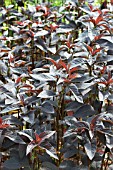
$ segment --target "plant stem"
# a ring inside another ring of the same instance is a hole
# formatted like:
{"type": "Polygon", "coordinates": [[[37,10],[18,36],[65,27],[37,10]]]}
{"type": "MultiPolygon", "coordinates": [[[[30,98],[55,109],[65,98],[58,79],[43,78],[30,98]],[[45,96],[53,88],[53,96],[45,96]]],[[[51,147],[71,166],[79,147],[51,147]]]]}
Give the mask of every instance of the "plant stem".
{"type": "Polygon", "coordinates": [[[108,166],[109,157],[109,153],[107,153],[107,158],[105,166],[105,170],[107,170],[108,166]]]}
{"type": "Polygon", "coordinates": [[[91,162],[89,158],[88,159],[88,170],[90,170],[90,168],[91,162]]]}
{"type": "Polygon", "coordinates": [[[31,54],[32,62],[32,68],[33,70],[35,66],[34,63],[34,40],[32,40],[32,50],[31,54]]]}
{"type": "Polygon", "coordinates": [[[101,166],[100,170],[103,170],[104,161],[107,149],[106,147],[104,153],[105,154],[103,154],[101,166]]]}

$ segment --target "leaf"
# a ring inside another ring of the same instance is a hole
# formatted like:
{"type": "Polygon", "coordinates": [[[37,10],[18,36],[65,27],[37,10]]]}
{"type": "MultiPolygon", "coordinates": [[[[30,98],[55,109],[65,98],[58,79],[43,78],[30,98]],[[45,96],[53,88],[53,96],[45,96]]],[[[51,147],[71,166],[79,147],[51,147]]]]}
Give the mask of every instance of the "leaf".
{"type": "Polygon", "coordinates": [[[99,26],[103,26],[108,32],[109,30],[110,35],[111,34],[111,30],[110,27],[104,24],[99,24],[99,26]]]}
{"type": "Polygon", "coordinates": [[[3,167],[10,169],[14,170],[12,169],[16,170],[14,169],[20,169],[21,168],[21,164],[20,163],[17,159],[13,157],[14,158],[9,158],[11,159],[7,160],[3,163],[3,167]]]}
{"type": "Polygon", "coordinates": [[[49,138],[55,134],[55,131],[45,131],[43,132],[38,136],[43,139],[41,140],[44,141],[44,140],[49,138]]]}
{"type": "Polygon", "coordinates": [[[0,112],[0,114],[2,114],[13,111],[20,109],[18,105],[12,105],[8,106],[0,112]]]}
{"type": "Polygon", "coordinates": [[[113,41],[108,37],[103,37],[95,41],[102,47],[106,47],[104,46],[111,48],[112,48],[113,44],[113,41]]]}
{"type": "Polygon", "coordinates": [[[66,116],[65,119],[65,123],[70,126],[76,123],[74,122],[77,122],[77,119],[75,117],[71,116],[66,116]]]}
{"type": "Polygon", "coordinates": [[[25,114],[21,114],[21,119],[22,117],[25,121],[30,123],[31,124],[35,123],[34,122],[35,115],[34,114],[35,110],[31,111],[30,111],[25,114]]]}
{"type": "Polygon", "coordinates": [[[82,104],[82,103],[77,102],[79,101],[71,101],[73,102],[69,102],[66,106],[65,111],[74,111],[78,109],[76,108],[78,108],[83,105],[82,104]]]}
{"type": "Polygon", "coordinates": [[[53,158],[58,160],[59,159],[57,155],[49,150],[45,149],[47,154],[48,154],[53,158]]]}
{"type": "Polygon", "coordinates": [[[36,37],[36,41],[35,46],[42,50],[42,51],[47,52],[48,50],[48,49],[44,41],[44,39],[43,41],[40,37],[36,37]]]}
{"type": "Polygon", "coordinates": [[[8,69],[5,63],[4,62],[0,60],[0,73],[4,75],[8,75],[7,74],[8,69]]]}
{"type": "Polygon", "coordinates": [[[58,64],[62,65],[63,69],[64,67],[68,74],[69,69],[68,71],[68,69],[67,65],[61,60],[59,60],[58,64]]]}
{"type": "Polygon", "coordinates": [[[104,34],[100,34],[94,37],[94,41],[96,41],[100,39],[103,35],[104,34]]]}
{"type": "Polygon", "coordinates": [[[25,143],[19,135],[13,135],[12,134],[4,136],[9,139],[15,143],[24,144],[25,144],[25,143]]]}
{"type": "Polygon", "coordinates": [[[39,145],[34,143],[32,143],[32,142],[28,144],[26,150],[26,155],[27,155],[32,152],[33,149],[39,145]]]}
{"type": "Polygon", "coordinates": [[[39,93],[38,97],[43,98],[50,98],[55,96],[56,95],[55,92],[54,92],[51,90],[44,90],[40,93],[39,93]]]}
{"type": "Polygon", "coordinates": [[[83,165],[79,166],[81,165],[77,166],[78,165],[75,166],[74,162],[70,160],[63,160],[60,165],[60,169],[63,170],[88,170],[88,167],[83,165]]]}
{"type": "Polygon", "coordinates": [[[54,77],[49,73],[44,73],[40,74],[30,74],[31,77],[37,80],[45,82],[46,81],[56,81],[56,78],[54,77]]]}
{"type": "Polygon", "coordinates": [[[85,74],[80,77],[78,77],[73,81],[76,82],[80,83],[80,82],[84,83],[85,82],[86,83],[90,81],[92,82],[94,78],[95,77],[90,76],[86,74],[85,76],[85,74]]]}
{"type": "Polygon", "coordinates": [[[102,121],[106,121],[113,122],[113,115],[110,113],[104,114],[104,113],[100,115],[99,119],[102,121]]]}
{"type": "Polygon", "coordinates": [[[108,96],[108,100],[112,101],[113,103],[113,94],[111,94],[108,96]]]}
{"type": "Polygon", "coordinates": [[[111,55],[106,55],[108,56],[102,56],[97,58],[96,62],[99,63],[101,63],[107,61],[108,62],[113,61],[113,59],[111,55]]]}
{"type": "Polygon", "coordinates": [[[103,18],[102,14],[101,14],[96,18],[95,22],[96,26],[100,21],[104,21],[103,18]]]}
{"type": "Polygon", "coordinates": [[[24,159],[24,158],[26,154],[26,145],[20,144],[19,145],[19,155],[20,159],[24,159]]]}
{"type": "Polygon", "coordinates": [[[113,136],[106,134],[105,133],[106,141],[106,146],[110,149],[112,149],[113,147],[113,136]]]}
{"type": "Polygon", "coordinates": [[[43,36],[47,35],[48,33],[49,35],[49,32],[45,30],[40,30],[42,31],[38,31],[35,35],[34,37],[43,36]]]}
{"type": "Polygon", "coordinates": [[[31,141],[33,141],[33,135],[34,133],[32,129],[26,129],[17,133],[20,135],[25,136],[31,141]]]}
{"type": "Polygon", "coordinates": [[[10,126],[9,124],[0,124],[0,129],[2,129],[6,128],[10,126]]]}
{"type": "Polygon", "coordinates": [[[64,155],[63,155],[65,159],[70,158],[76,156],[74,155],[78,153],[78,150],[75,148],[72,149],[70,149],[65,152],[64,155]]]}
{"type": "Polygon", "coordinates": [[[95,55],[103,49],[101,47],[97,49],[92,52],[93,57],[95,55]]]}
{"type": "Polygon", "coordinates": [[[0,117],[0,124],[2,124],[3,120],[2,122],[2,117],[0,117]]]}
{"type": "Polygon", "coordinates": [[[41,139],[39,135],[35,133],[35,143],[41,144],[42,140],[42,137],[41,139]]]}
{"type": "Polygon", "coordinates": [[[77,101],[80,103],[83,103],[83,99],[79,92],[79,91],[76,85],[75,84],[71,84],[69,87],[69,88],[77,101]]]}
{"type": "Polygon", "coordinates": [[[96,126],[96,123],[100,115],[96,115],[96,117],[95,115],[91,121],[90,125],[90,129],[93,131],[96,126]]]}
{"type": "Polygon", "coordinates": [[[6,16],[3,14],[4,15],[0,16],[0,24],[1,24],[6,21],[6,16]]]}
{"type": "Polygon", "coordinates": [[[19,28],[12,25],[11,26],[11,30],[12,30],[18,34],[19,34],[20,30],[19,28]]]}
{"type": "Polygon", "coordinates": [[[61,27],[57,28],[56,32],[57,34],[62,33],[66,33],[70,32],[74,30],[74,28],[68,28],[64,27],[66,28],[59,28],[61,27]]]}
{"type": "Polygon", "coordinates": [[[54,163],[48,162],[42,162],[42,166],[41,169],[43,170],[47,169],[52,170],[58,170],[58,167],[53,164],[54,163]]]}
{"type": "MultiPolygon", "coordinates": [[[[34,103],[34,104],[39,101],[38,97],[34,95],[31,96],[26,98],[25,100],[25,104],[28,105],[34,103]]],[[[32,93],[32,90],[29,90],[29,93],[31,91],[32,93]]],[[[37,90],[38,92],[38,89],[37,90]]],[[[40,92],[40,89],[39,90],[40,92]]],[[[34,109],[34,111],[35,111],[35,110],[34,109]]]]}
{"type": "Polygon", "coordinates": [[[47,57],[46,58],[46,59],[52,62],[54,66],[56,66],[57,69],[59,69],[59,65],[54,59],[47,57]]]}
{"type": "Polygon", "coordinates": [[[45,131],[43,132],[42,133],[38,135],[37,133],[33,133],[35,134],[35,140],[32,140],[29,145],[31,145],[30,148],[34,147],[33,146],[31,146],[36,144],[39,145],[43,142],[46,140],[44,139],[47,139],[51,137],[55,132],[56,131],[45,131]]]}
{"type": "Polygon", "coordinates": [[[28,8],[31,13],[35,13],[36,12],[36,8],[32,5],[28,4],[28,8]]]}
{"type": "Polygon", "coordinates": [[[79,7],[82,11],[90,15],[91,15],[91,9],[87,6],[82,6],[84,7],[79,7]]]}
{"type": "Polygon", "coordinates": [[[88,51],[92,53],[93,49],[91,46],[87,45],[86,46],[88,50],[88,51]]]}
{"type": "Polygon", "coordinates": [[[23,126],[23,124],[21,120],[20,120],[16,117],[12,115],[6,115],[2,117],[4,120],[5,121],[9,124],[18,125],[19,126],[23,126]]]}
{"type": "Polygon", "coordinates": [[[74,122],[73,125],[77,127],[75,128],[84,128],[89,130],[89,123],[84,121],[76,121],[78,122],[74,122]]]}
{"type": "Polygon", "coordinates": [[[97,149],[96,144],[96,139],[92,139],[91,143],[89,140],[84,146],[86,153],[90,160],[92,160],[94,158],[96,151],[96,147],[97,149]]]}
{"type": "Polygon", "coordinates": [[[70,69],[70,74],[71,74],[79,69],[76,67],[74,67],[70,69]]]}
{"type": "Polygon", "coordinates": [[[48,142],[46,142],[45,144],[44,142],[44,147],[42,146],[40,147],[44,149],[49,156],[53,158],[58,160],[59,159],[57,155],[53,146],[48,142]]]}
{"type": "Polygon", "coordinates": [[[93,116],[91,115],[95,114],[95,112],[93,108],[93,107],[88,104],[84,104],[84,105],[80,107],[75,111],[74,116],[78,118],[82,117],[83,118],[87,118],[89,116],[93,116]]]}
{"type": "Polygon", "coordinates": [[[53,105],[46,101],[44,102],[43,102],[41,106],[41,110],[45,112],[46,113],[47,113],[53,114],[55,112],[54,109],[53,105]]]}

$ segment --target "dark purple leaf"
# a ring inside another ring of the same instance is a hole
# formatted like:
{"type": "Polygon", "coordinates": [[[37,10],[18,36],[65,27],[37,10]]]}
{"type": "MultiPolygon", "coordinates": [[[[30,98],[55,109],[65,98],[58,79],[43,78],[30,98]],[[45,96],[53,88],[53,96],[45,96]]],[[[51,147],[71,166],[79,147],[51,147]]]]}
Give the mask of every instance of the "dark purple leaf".
{"type": "Polygon", "coordinates": [[[36,36],[36,41],[35,46],[41,50],[45,52],[49,51],[48,50],[48,49],[45,43],[41,38],[37,37],[36,36]]]}
{"type": "Polygon", "coordinates": [[[69,102],[66,106],[65,111],[70,111],[70,110],[74,111],[81,106],[83,105],[77,101],[71,101],[73,102],[69,102]]]}
{"type": "Polygon", "coordinates": [[[30,74],[31,77],[35,79],[43,82],[48,81],[56,81],[56,77],[55,79],[51,74],[47,73],[43,73],[41,74],[30,74]]]}
{"type": "Polygon", "coordinates": [[[78,90],[77,86],[73,84],[72,83],[69,87],[76,100],[80,103],[83,103],[83,99],[78,90]]]}
{"type": "Polygon", "coordinates": [[[13,169],[11,170],[15,169],[14,170],[17,169],[21,168],[21,165],[19,161],[18,163],[18,160],[13,157],[14,158],[10,158],[10,159],[5,161],[3,165],[3,167],[10,169],[13,169]]]}
{"type": "Polygon", "coordinates": [[[78,77],[73,81],[77,83],[78,81],[78,83],[83,82],[88,83],[86,82],[93,81],[94,77],[93,76],[89,76],[87,73],[86,75],[84,74],[80,77],[78,77]]]}
{"type": "Polygon", "coordinates": [[[34,123],[35,114],[34,116],[35,109],[34,111],[30,111],[25,114],[21,114],[21,117],[27,122],[32,123],[30,124],[34,123]]]}
{"type": "Polygon", "coordinates": [[[49,32],[46,30],[40,30],[42,31],[38,31],[35,35],[35,37],[42,36],[44,36],[48,34],[49,32]]]}
{"type": "Polygon", "coordinates": [[[113,94],[110,94],[108,97],[109,100],[113,102],[113,94]]]}
{"type": "Polygon", "coordinates": [[[38,136],[43,139],[42,140],[43,142],[45,139],[49,139],[54,133],[55,135],[55,131],[45,131],[43,132],[38,136]]]}
{"type": "Polygon", "coordinates": [[[17,133],[19,134],[19,135],[27,137],[31,142],[33,139],[33,134],[34,134],[32,129],[26,129],[17,133]]]}
{"type": "Polygon", "coordinates": [[[57,170],[58,170],[58,167],[52,163],[50,162],[43,162],[42,165],[41,169],[44,170],[45,169],[50,170],[54,170],[52,169],[57,170]]]}
{"type": "Polygon", "coordinates": [[[32,152],[33,149],[39,145],[34,143],[32,143],[32,142],[28,144],[26,150],[26,155],[27,155],[32,152]]]}
{"type": "Polygon", "coordinates": [[[75,121],[73,125],[77,127],[75,128],[82,128],[89,129],[89,123],[84,121],[77,121],[76,123],[75,121]]]}
{"type": "MultiPolygon", "coordinates": [[[[34,105],[37,101],[38,103],[39,98],[36,97],[38,96],[30,96],[31,97],[27,97],[25,100],[26,105],[29,104],[27,105],[34,103],[34,105]]],[[[30,91],[29,89],[28,91],[30,91]]],[[[32,90],[31,91],[32,93],[32,90]]]]}
{"type": "Polygon", "coordinates": [[[65,152],[63,156],[65,157],[63,158],[70,158],[75,156],[78,152],[79,151],[75,148],[71,149],[70,149],[65,152]]]}
{"type": "Polygon", "coordinates": [[[26,153],[26,145],[20,144],[19,145],[19,153],[20,159],[23,159],[25,157],[26,153]]]}
{"type": "Polygon", "coordinates": [[[82,117],[83,118],[87,118],[85,117],[91,116],[95,114],[95,112],[92,106],[88,104],[84,104],[84,105],[80,107],[75,111],[74,116],[78,118],[82,117]]]}
{"type": "Polygon", "coordinates": [[[40,93],[39,93],[38,97],[43,98],[51,98],[55,96],[56,95],[55,92],[54,92],[51,90],[44,90],[40,93]]]}
{"type": "Polygon", "coordinates": [[[75,123],[77,123],[77,119],[75,117],[71,116],[66,116],[65,119],[65,123],[70,126],[74,124],[75,123]]]}
{"type": "Polygon", "coordinates": [[[16,117],[12,115],[7,115],[2,117],[4,121],[5,121],[9,124],[16,125],[23,126],[23,123],[16,117]]]}
{"type": "Polygon", "coordinates": [[[8,106],[0,112],[0,114],[2,114],[13,111],[17,110],[17,113],[20,108],[18,105],[11,105],[9,106],[8,106]]]}
{"type": "Polygon", "coordinates": [[[112,149],[113,147],[113,136],[107,134],[105,135],[106,139],[106,146],[110,149],[112,149]]]}
{"type": "Polygon", "coordinates": [[[47,142],[42,145],[45,145],[40,147],[43,148],[49,156],[53,158],[58,160],[59,159],[57,155],[54,147],[48,142],[47,142]]]}
{"type": "Polygon", "coordinates": [[[9,135],[4,136],[9,139],[15,143],[24,144],[25,144],[25,143],[20,136],[15,134],[16,135],[11,135],[13,134],[9,135]]]}
{"type": "Polygon", "coordinates": [[[105,114],[101,114],[99,118],[101,121],[111,123],[109,124],[113,124],[113,114],[109,113],[105,114]]]}
{"type": "Polygon", "coordinates": [[[41,106],[41,110],[45,112],[46,113],[50,113],[51,114],[55,113],[53,105],[46,101],[44,102],[43,102],[41,106]]]}
{"type": "Polygon", "coordinates": [[[47,154],[51,157],[58,160],[59,159],[56,153],[55,154],[55,150],[54,152],[50,150],[46,149],[45,149],[47,154]]]}
{"type": "Polygon", "coordinates": [[[96,151],[97,148],[96,143],[96,139],[92,139],[91,143],[89,140],[84,146],[86,153],[90,160],[92,160],[94,158],[96,151]]]}
{"type": "Polygon", "coordinates": [[[106,144],[106,140],[105,133],[103,133],[103,132],[98,130],[97,133],[98,138],[100,142],[102,142],[105,146],[106,144]]]}

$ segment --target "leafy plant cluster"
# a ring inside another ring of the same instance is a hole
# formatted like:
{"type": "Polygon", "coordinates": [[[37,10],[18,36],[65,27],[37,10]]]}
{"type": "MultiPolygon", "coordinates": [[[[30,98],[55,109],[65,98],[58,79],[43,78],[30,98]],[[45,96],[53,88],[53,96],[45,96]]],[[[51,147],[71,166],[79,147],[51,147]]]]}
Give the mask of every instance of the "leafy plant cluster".
{"type": "Polygon", "coordinates": [[[0,40],[0,161],[0,169],[7,170],[16,170],[27,169],[31,170],[44,169],[76,170],[99,169],[97,170],[113,169],[113,79],[113,48],[113,41],[112,37],[113,25],[113,16],[108,9],[101,10],[90,5],[86,5],[72,1],[65,5],[59,8],[46,5],[38,5],[34,6],[28,5],[26,10],[23,6],[20,11],[12,5],[0,8],[0,29],[1,33],[0,40]]]}
{"type": "Polygon", "coordinates": [[[52,5],[53,6],[60,6],[66,2],[65,0],[58,0],[52,1],[54,0],[47,0],[49,1],[45,0],[10,0],[12,1],[6,0],[1,0],[0,2],[0,6],[7,6],[11,4],[14,4],[16,6],[24,6],[24,7],[28,4],[32,4],[30,5],[36,4],[47,3],[52,5]]]}

